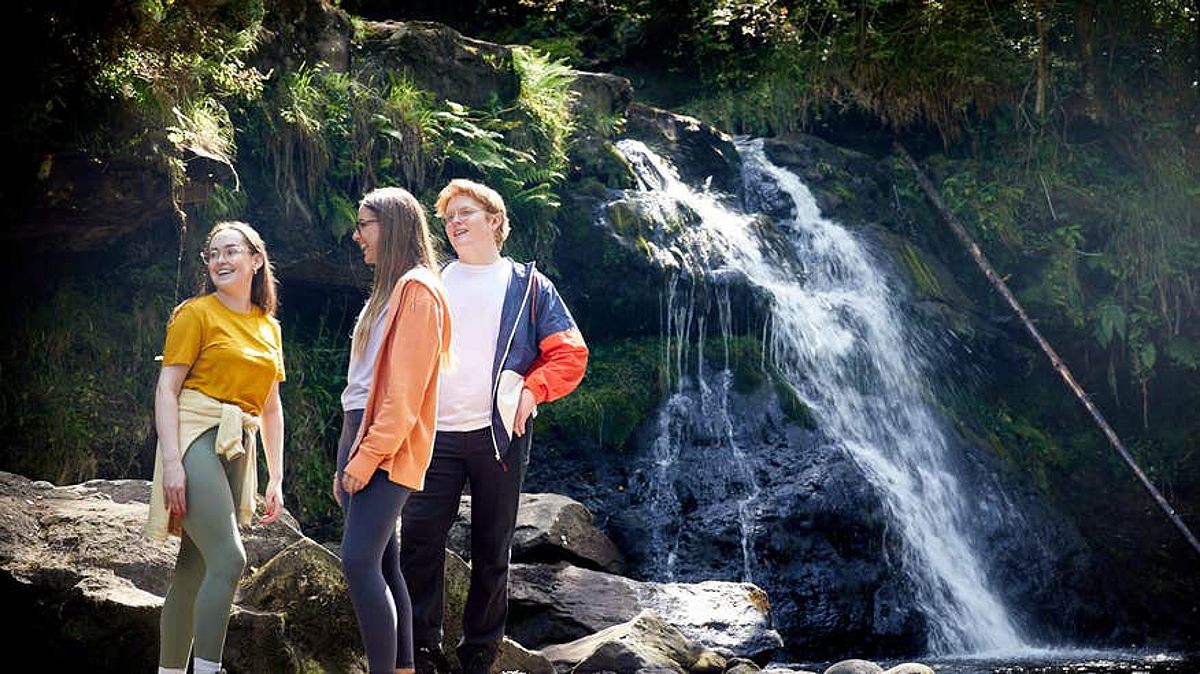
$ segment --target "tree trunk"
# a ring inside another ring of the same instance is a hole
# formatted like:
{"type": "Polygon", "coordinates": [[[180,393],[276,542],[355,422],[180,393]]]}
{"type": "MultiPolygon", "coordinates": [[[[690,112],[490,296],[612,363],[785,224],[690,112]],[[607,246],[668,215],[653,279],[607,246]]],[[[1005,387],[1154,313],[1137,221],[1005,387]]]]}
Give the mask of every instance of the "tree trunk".
{"type": "Polygon", "coordinates": [[[1013,309],[1026,329],[1050,360],[1052,365],[1088,412],[1115,449],[1170,519],[1181,532],[1196,552],[1200,554],[1200,542],[1194,535],[1133,459],[1119,438],[1087,394],[1076,381],[1065,363],[1041,334],[1020,304],[969,234],[953,213],[945,206],[937,190],[904,147],[897,142],[895,146],[897,152],[910,167],[929,200],[997,291],[1013,309]]]}
{"type": "Polygon", "coordinates": [[[1077,48],[1077,58],[1081,64],[1084,81],[1084,88],[1088,109],[1092,111],[1102,111],[1102,107],[1099,103],[1099,98],[1103,93],[1095,58],[1096,20],[1097,16],[1096,0],[1083,0],[1076,6],[1075,21],[1075,40],[1077,48]]]}
{"type": "Polygon", "coordinates": [[[1045,115],[1046,92],[1048,76],[1047,53],[1048,49],[1047,42],[1047,18],[1048,10],[1045,5],[1048,0],[1037,0],[1036,9],[1038,48],[1037,81],[1035,109],[1035,115],[1040,118],[1045,115]]]}

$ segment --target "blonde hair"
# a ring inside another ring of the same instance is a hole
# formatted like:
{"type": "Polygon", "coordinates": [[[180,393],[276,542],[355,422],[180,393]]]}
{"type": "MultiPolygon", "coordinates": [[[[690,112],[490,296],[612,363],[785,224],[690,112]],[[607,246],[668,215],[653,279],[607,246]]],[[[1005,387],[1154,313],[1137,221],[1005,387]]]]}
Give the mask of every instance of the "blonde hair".
{"type": "MultiPolygon", "coordinates": [[[[206,237],[203,250],[208,250],[214,237],[223,231],[232,230],[242,235],[250,249],[251,254],[261,254],[263,261],[262,267],[254,273],[251,288],[251,302],[269,316],[275,316],[278,307],[277,284],[272,265],[263,239],[251,225],[240,221],[223,221],[215,224],[206,237]]],[[[214,292],[215,288],[209,274],[205,274],[203,284],[204,292],[214,292]]]]}
{"type": "Polygon", "coordinates": [[[423,208],[413,195],[401,187],[385,187],[373,190],[362,199],[359,206],[368,208],[378,219],[379,235],[371,293],[362,316],[353,331],[354,355],[363,355],[371,327],[386,307],[393,288],[398,280],[413,267],[424,266],[437,276],[439,265],[423,208]]]}
{"type": "Polygon", "coordinates": [[[485,210],[490,214],[500,216],[500,226],[494,233],[497,249],[502,248],[510,233],[510,225],[504,201],[500,194],[495,190],[485,185],[465,179],[453,179],[442,189],[438,196],[435,208],[438,218],[444,218],[446,205],[452,199],[461,195],[469,196],[483,205],[485,210]]]}

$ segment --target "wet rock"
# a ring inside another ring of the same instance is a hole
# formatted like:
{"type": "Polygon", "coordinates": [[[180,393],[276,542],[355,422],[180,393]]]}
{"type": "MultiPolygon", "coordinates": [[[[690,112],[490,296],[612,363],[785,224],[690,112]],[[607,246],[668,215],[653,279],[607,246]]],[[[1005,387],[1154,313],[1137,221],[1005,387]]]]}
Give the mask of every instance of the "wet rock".
{"type": "Polygon", "coordinates": [[[837,662],[826,669],[823,674],[883,674],[884,670],[877,664],[870,661],[858,659],[848,659],[837,662]]]}
{"type": "Polygon", "coordinates": [[[551,566],[515,564],[510,577],[510,606],[509,633],[523,643],[537,647],[570,641],[631,620],[646,608],[655,611],[664,621],[703,646],[726,655],[756,656],[772,652],[783,644],[771,624],[771,610],[764,592],[752,584],[712,581],[693,584],[675,583],[664,584],[643,582],[559,563],[551,566]]]}
{"type": "MultiPolygon", "coordinates": [[[[524,493],[521,497],[512,549],[512,560],[519,562],[536,562],[549,563],[565,561],[578,566],[618,574],[624,570],[623,556],[610,539],[594,525],[593,516],[582,504],[568,497],[550,493],[538,494],[524,493]]],[[[469,561],[471,496],[464,496],[461,500],[458,514],[450,533],[448,547],[469,561]]]]}
{"type": "Polygon", "coordinates": [[[902,663],[886,670],[883,674],[934,674],[934,670],[927,665],[919,663],[902,663]]]}

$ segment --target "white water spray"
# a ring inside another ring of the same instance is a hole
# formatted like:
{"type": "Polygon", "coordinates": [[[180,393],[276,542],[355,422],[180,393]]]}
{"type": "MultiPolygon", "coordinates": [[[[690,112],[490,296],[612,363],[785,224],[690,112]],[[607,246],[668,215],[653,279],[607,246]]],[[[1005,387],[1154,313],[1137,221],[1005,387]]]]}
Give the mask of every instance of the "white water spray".
{"type": "MultiPolygon", "coordinates": [[[[756,220],[681,182],[675,169],[637,140],[618,143],[640,178],[641,190],[629,195],[661,223],[688,222],[677,233],[682,246],[651,250],[652,255],[671,260],[692,273],[713,276],[736,270],[771,298],[770,327],[764,327],[764,347],[788,385],[811,410],[826,433],[842,446],[879,490],[905,543],[904,567],[917,588],[917,599],[930,624],[930,650],[936,653],[1014,652],[1028,649],[990,585],[969,539],[966,502],[955,477],[945,469],[950,454],[945,434],[925,400],[928,368],[919,340],[904,331],[896,289],[890,286],[879,265],[849,231],[822,217],[810,191],[794,174],[767,161],[760,142],[739,143],[748,185],[769,180],[792,199],[796,213],[789,221],[777,224],[787,233],[786,251],[764,237],[756,220]]],[[[678,429],[672,429],[671,407],[683,404],[677,389],[662,413],[659,439],[654,451],[663,486],[679,452],[678,429]]],[[[693,318],[690,303],[685,313],[669,305],[667,335],[676,352],[671,360],[677,383],[682,376],[682,346],[693,318]]],[[[753,572],[749,541],[756,490],[740,504],[745,576],[753,572]]],[[[753,481],[750,460],[735,445],[725,397],[718,390],[716,409],[723,410],[731,451],[753,481]]],[[[668,552],[667,575],[672,573],[678,537],[673,543],[661,541],[668,552]]],[[[712,398],[715,392],[699,377],[703,395],[712,398]]],[[[669,486],[655,488],[666,495],[669,486]]]]}

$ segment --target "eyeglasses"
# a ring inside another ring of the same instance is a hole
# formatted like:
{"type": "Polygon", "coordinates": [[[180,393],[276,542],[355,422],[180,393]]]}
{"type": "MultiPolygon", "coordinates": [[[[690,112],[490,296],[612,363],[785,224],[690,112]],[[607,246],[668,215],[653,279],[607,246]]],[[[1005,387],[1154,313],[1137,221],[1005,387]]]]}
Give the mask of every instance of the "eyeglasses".
{"type": "Polygon", "coordinates": [[[458,221],[464,221],[478,213],[485,212],[484,210],[475,208],[462,208],[457,211],[446,213],[441,216],[444,221],[449,224],[458,221]]]}
{"type": "Polygon", "coordinates": [[[201,260],[207,264],[214,263],[218,263],[224,259],[231,260],[249,251],[245,246],[235,244],[219,249],[214,247],[206,251],[201,251],[199,255],[201,260]]]}
{"type": "Polygon", "coordinates": [[[355,229],[357,233],[361,236],[364,228],[370,225],[376,225],[380,222],[377,220],[357,220],[355,224],[355,229]]]}

